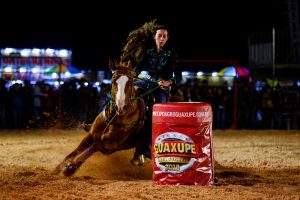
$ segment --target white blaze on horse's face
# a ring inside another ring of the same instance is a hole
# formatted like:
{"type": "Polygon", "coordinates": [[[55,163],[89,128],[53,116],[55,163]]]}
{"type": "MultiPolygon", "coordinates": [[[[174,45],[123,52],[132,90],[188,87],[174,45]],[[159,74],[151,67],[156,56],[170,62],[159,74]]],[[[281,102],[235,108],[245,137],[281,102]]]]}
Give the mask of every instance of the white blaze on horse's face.
{"type": "Polygon", "coordinates": [[[125,97],[126,99],[125,91],[125,87],[128,80],[129,80],[127,76],[123,75],[119,77],[116,81],[118,90],[117,89],[116,100],[116,105],[118,109],[119,112],[123,110],[125,105],[125,97]]]}

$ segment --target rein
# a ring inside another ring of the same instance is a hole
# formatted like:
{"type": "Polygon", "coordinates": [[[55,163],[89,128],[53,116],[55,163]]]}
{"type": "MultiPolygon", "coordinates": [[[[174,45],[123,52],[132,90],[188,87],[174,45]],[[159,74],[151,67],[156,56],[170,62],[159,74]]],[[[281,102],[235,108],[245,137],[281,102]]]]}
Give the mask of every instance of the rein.
{"type": "MultiPolygon", "coordinates": [[[[139,99],[148,94],[154,91],[160,87],[158,84],[157,86],[145,92],[135,96],[134,99],[139,99]]],[[[153,83],[155,83],[159,82],[159,80],[155,81],[150,80],[146,80],[153,83]]],[[[141,79],[139,80],[145,80],[143,79],[139,78],[141,79]]]]}
{"type": "MultiPolygon", "coordinates": [[[[106,111],[107,113],[106,108],[103,110],[103,116],[105,120],[106,124],[106,128],[102,131],[105,132],[107,128],[111,125],[122,128],[128,128],[141,127],[141,124],[143,124],[144,118],[144,111],[139,113],[141,114],[140,115],[138,119],[135,123],[131,124],[116,123],[112,121],[114,121],[115,117],[119,115],[119,113],[116,108],[116,104],[113,97],[112,92],[113,91],[110,91],[111,97],[109,103],[109,107],[110,111],[114,110],[115,112],[115,114],[111,117],[113,118],[107,117],[106,111]]],[[[131,106],[133,101],[140,99],[140,96],[139,98],[135,98],[137,97],[132,95],[132,94],[134,91],[134,86],[133,81],[130,81],[130,87],[131,89],[129,97],[128,107],[130,107],[131,106]]],[[[139,101],[141,103],[137,106],[141,106],[142,110],[146,109],[145,108],[143,99],[139,101]]]]}
{"type": "Polygon", "coordinates": [[[147,91],[146,92],[135,96],[134,99],[139,99],[148,94],[159,88],[160,86],[159,85],[147,91]]]}
{"type": "MultiPolygon", "coordinates": [[[[118,114],[117,111],[116,113],[109,122],[106,122],[106,125],[105,130],[104,128],[103,132],[103,134],[106,130],[111,124],[114,119],[118,114]]],[[[109,120],[108,119],[106,116],[105,112],[105,108],[103,111],[103,115],[105,119],[105,121],[109,120]]]]}
{"type": "MultiPolygon", "coordinates": [[[[106,128],[102,131],[105,132],[110,125],[111,125],[122,128],[133,128],[138,127],[138,130],[142,126],[145,120],[145,103],[142,97],[154,91],[160,87],[159,85],[155,86],[155,87],[150,89],[143,93],[133,96],[132,95],[134,89],[134,85],[132,81],[131,82],[132,86],[131,84],[132,89],[130,95],[130,99],[134,101],[137,100],[139,100],[139,105],[142,109],[142,112],[140,112],[140,115],[138,119],[135,123],[131,124],[115,123],[113,122],[115,118],[119,115],[118,111],[116,109],[116,105],[114,101],[112,93],[111,93],[110,97],[111,96],[109,103],[109,109],[111,110],[115,110],[116,113],[110,118],[111,117],[107,117],[106,110],[107,108],[105,107],[103,111],[103,116],[105,120],[106,124],[106,128]]],[[[148,80],[149,82],[151,81],[152,83],[156,83],[159,81],[148,80]]],[[[129,102],[128,106],[130,106],[132,103],[133,102],[129,100],[129,102]]]]}
{"type": "MultiPolygon", "coordinates": [[[[143,124],[145,119],[144,113],[145,108],[145,104],[143,99],[140,100],[140,105],[142,108],[142,110],[143,112],[141,112],[138,120],[133,124],[127,124],[117,123],[113,123],[114,118],[120,114],[115,110],[116,113],[115,113],[111,119],[106,115],[106,106],[103,110],[102,114],[105,120],[106,124],[106,126],[104,130],[103,129],[103,133],[105,132],[107,128],[111,125],[116,126],[122,128],[132,128],[136,127],[140,128],[143,124]]],[[[110,101],[111,102],[110,104],[114,102],[110,101]]]]}

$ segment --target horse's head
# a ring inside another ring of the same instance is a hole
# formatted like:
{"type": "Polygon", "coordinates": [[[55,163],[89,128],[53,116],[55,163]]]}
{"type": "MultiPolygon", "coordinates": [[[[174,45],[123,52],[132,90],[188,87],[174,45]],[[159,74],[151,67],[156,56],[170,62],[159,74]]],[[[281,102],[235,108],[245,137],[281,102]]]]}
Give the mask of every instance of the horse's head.
{"type": "Polygon", "coordinates": [[[112,86],[111,91],[112,99],[116,107],[117,112],[121,114],[122,112],[126,112],[126,110],[130,108],[131,103],[135,96],[134,84],[133,81],[135,76],[136,78],[137,74],[132,69],[132,65],[130,61],[129,61],[125,63],[118,63],[114,62],[114,63],[110,61],[109,66],[112,71],[111,86],[112,86]]]}

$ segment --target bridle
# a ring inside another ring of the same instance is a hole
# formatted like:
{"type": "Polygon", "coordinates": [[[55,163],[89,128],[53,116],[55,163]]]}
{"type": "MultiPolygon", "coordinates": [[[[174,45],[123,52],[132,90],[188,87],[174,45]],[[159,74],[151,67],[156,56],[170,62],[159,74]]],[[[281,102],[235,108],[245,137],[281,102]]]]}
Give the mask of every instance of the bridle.
{"type": "Polygon", "coordinates": [[[123,68],[113,71],[111,82],[112,87],[111,92],[111,100],[110,104],[115,110],[118,114],[118,109],[116,105],[116,94],[112,94],[113,87],[115,87],[117,83],[116,82],[122,75],[126,76],[128,79],[125,88],[124,87],[126,97],[125,98],[125,110],[128,110],[132,104],[132,102],[136,99],[135,95],[134,82],[134,77],[135,73],[133,70],[129,69],[123,67],[123,68]],[[130,90],[127,92],[127,91],[129,87],[130,90]],[[129,93],[127,95],[126,92],[129,93]]]}
{"type": "MultiPolygon", "coordinates": [[[[145,108],[144,102],[142,99],[136,98],[136,94],[134,86],[134,78],[136,74],[133,70],[127,68],[114,70],[112,75],[111,82],[112,87],[111,91],[112,93],[113,87],[117,84],[116,81],[123,75],[127,76],[128,80],[125,87],[125,92],[126,94],[126,89],[130,89],[129,93],[126,101],[126,99],[125,98],[126,110],[126,111],[130,110],[131,106],[134,101],[138,101],[138,105],[136,106],[140,106],[144,111],[145,108]]],[[[115,111],[115,113],[110,113],[112,114],[109,118],[106,114],[106,107],[102,113],[104,118],[106,122],[106,126],[103,132],[107,129],[109,125],[118,126],[116,127],[125,128],[140,128],[144,122],[145,119],[144,112],[140,112],[140,114],[139,118],[135,123],[131,124],[120,124],[115,122],[114,120],[116,117],[121,115],[118,111],[118,109],[116,104],[115,93],[114,96],[111,92],[110,109],[115,111]]]]}

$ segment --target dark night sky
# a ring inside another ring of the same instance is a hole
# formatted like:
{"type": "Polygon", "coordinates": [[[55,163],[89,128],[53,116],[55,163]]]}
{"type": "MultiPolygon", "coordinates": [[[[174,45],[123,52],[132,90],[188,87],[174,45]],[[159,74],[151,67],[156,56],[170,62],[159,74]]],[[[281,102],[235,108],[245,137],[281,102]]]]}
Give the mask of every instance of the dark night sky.
{"type": "Polygon", "coordinates": [[[20,20],[13,19],[3,20],[2,27],[0,35],[0,48],[6,47],[29,48],[33,47],[46,48],[69,48],[73,50],[73,65],[80,68],[98,69],[107,67],[108,59],[119,57],[121,47],[130,31],[139,27],[145,22],[155,18],[161,23],[169,26],[172,32],[170,40],[177,50],[181,59],[235,59],[240,64],[247,64],[248,35],[252,32],[261,31],[271,31],[272,27],[283,30],[287,28],[287,7],[284,0],[247,0],[236,2],[211,0],[205,3],[198,1],[175,3],[161,3],[153,1],[143,2],[144,6],[139,9],[135,9],[129,5],[110,6],[98,4],[80,7],[84,10],[70,9],[64,12],[60,11],[39,11],[28,15],[23,11],[25,18],[21,20],[22,14],[14,17],[20,20]],[[39,21],[32,19],[39,16],[39,21]]]}

